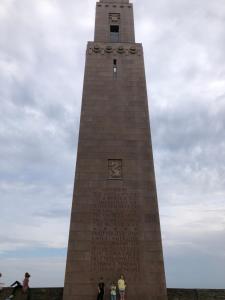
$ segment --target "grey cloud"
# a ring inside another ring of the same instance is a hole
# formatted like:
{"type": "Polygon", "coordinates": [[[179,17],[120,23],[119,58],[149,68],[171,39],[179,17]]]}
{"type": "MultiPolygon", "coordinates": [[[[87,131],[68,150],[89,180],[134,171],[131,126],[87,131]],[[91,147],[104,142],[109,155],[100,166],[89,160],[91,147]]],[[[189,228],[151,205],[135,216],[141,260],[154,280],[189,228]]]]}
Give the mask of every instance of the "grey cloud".
{"type": "MultiPolygon", "coordinates": [[[[218,272],[221,268],[221,264],[224,265],[224,258],[222,259],[214,255],[203,255],[197,251],[186,251],[181,254],[174,256],[165,256],[167,280],[167,285],[171,287],[178,288],[176,287],[183,288],[185,281],[186,283],[186,288],[205,288],[206,286],[210,288],[221,288],[223,285],[224,271],[218,272]],[[208,276],[213,273],[212,277],[208,276]]],[[[185,246],[181,249],[184,250],[185,246]]]]}
{"type": "Polygon", "coordinates": [[[5,259],[0,261],[1,263],[1,271],[3,275],[2,279],[6,283],[11,284],[15,279],[19,280],[23,279],[24,270],[28,270],[31,275],[30,286],[33,287],[41,287],[45,286],[52,287],[58,287],[63,286],[64,275],[65,271],[65,257],[47,257],[27,258],[21,258],[15,259],[14,257],[5,259]],[[13,276],[11,273],[13,269],[13,276]]]}
{"type": "Polygon", "coordinates": [[[51,209],[50,211],[50,209],[47,211],[43,211],[43,210],[40,212],[35,212],[34,215],[35,217],[40,216],[40,217],[53,218],[57,218],[55,219],[62,218],[66,218],[70,217],[68,215],[68,209],[51,209]]]}
{"type": "MultiPolygon", "coordinates": [[[[136,39],[144,45],[153,145],[162,228],[168,285],[175,287],[222,287],[221,278],[225,278],[221,250],[224,246],[225,227],[222,217],[224,206],[224,130],[225,96],[224,31],[225,8],[223,0],[209,1],[172,0],[144,1],[134,1],[135,7],[136,39]],[[209,270],[216,270],[216,276],[209,270]]],[[[72,1],[23,1],[1,1],[0,28],[0,107],[1,111],[0,132],[0,179],[1,207],[0,228],[8,228],[1,236],[0,250],[4,251],[43,246],[53,248],[67,246],[68,229],[73,183],[79,121],[86,42],[93,39],[95,1],[89,0],[80,2],[72,1]],[[19,235],[14,239],[17,233],[14,228],[15,219],[19,235]]],[[[1,263],[9,281],[14,277],[15,269],[21,270],[24,263],[36,276],[35,285],[41,285],[40,269],[34,261],[22,261],[17,258],[1,263]]],[[[47,262],[43,259],[42,268],[48,267],[49,275],[45,279],[45,283],[49,285],[62,284],[65,260],[47,262]],[[60,276],[52,277],[57,271],[60,276]]]]}

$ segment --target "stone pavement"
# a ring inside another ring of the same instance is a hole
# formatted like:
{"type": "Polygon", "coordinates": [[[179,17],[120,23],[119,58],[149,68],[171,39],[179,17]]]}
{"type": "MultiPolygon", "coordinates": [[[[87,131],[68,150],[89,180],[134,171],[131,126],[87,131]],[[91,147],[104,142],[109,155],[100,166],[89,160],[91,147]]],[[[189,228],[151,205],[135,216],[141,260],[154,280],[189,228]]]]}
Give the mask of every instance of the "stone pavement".
{"type": "MultiPolygon", "coordinates": [[[[29,300],[62,300],[63,290],[63,288],[31,288],[30,291],[30,295],[29,300]]],[[[12,288],[5,288],[1,291],[0,292],[0,300],[5,300],[7,296],[8,296],[11,294],[12,290],[12,288]]],[[[18,294],[12,299],[17,300],[28,300],[27,297],[28,296],[21,293],[18,296],[18,294]]]]}
{"type": "MultiPolygon", "coordinates": [[[[225,289],[176,289],[168,288],[167,290],[168,296],[168,300],[225,300],[225,289]]],[[[62,300],[63,288],[30,288],[30,300],[62,300]]],[[[5,298],[11,294],[12,288],[4,288],[0,293],[0,300],[5,300],[5,298]]],[[[16,300],[27,300],[24,296],[19,295],[14,298],[16,300]]],[[[136,300],[141,300],[140,298],[136,300]]],[[[107,300],[109,299],[104,299],[107,300]]]]}

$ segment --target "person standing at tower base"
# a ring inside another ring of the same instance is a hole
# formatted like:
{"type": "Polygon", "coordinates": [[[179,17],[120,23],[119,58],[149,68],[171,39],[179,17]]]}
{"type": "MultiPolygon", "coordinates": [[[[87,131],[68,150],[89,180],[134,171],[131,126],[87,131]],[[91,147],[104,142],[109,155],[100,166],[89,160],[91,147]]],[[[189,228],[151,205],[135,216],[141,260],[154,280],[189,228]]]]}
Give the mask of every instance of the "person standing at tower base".
{"type": "Polygon", "coordinates": [[[104,295],[104,291],[105,285],[102,277],[101,277],[99,282],[98,285],[98,293],[97,300],[103,300],[104,295]]]}
{"type": "Polygon", "coordinates": [[[121,275],[118,281],[118,287],[120,296],[120,300],[125,300],[125,294],[126,284],[124,278],[124,277],[125,276],[121,275]]]}

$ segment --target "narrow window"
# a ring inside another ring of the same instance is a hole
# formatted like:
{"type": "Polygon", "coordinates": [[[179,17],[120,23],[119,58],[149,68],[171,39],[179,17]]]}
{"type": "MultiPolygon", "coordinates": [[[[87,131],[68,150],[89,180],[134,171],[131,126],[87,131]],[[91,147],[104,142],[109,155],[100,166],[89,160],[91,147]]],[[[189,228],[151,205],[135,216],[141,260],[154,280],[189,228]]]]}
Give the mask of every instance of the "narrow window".
{"type": "Polygon", "coordinates": [[[117,25],[110,25],[110,41],[113,42],[119,42],[119,26],[117,25]]]}
{"type": "Polygon", "coordinates": [[[113,78],[116,78],[117,76],[117,61],[115,58],[113,61],[113,78]]]}

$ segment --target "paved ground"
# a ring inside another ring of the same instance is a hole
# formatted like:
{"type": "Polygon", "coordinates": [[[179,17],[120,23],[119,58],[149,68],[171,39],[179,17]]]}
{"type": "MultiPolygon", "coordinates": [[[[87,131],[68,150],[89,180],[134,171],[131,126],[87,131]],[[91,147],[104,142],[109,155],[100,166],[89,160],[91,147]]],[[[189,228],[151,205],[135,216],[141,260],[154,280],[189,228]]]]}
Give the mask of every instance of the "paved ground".
{"type": "MultiPolygon", "coordinates": [[[[203,289],[167,289],[168,295],[168,300],[225,300],[225,289],[217,290],[209,289],[211,290],[203,289]]],[[[63,288],[31,288],[30,291],[30,300],[62,300],[63,288]]],[[[7,296],[11,294],[12,288],[4,288],[0,293],[0,300],[5,300],[7,296]]],[[[14,300],[28,300],[26,296],[21,294],[15,296],[14,300]]],[[[141,300],[140,298],[136,300],[141,300]]],[[[104,299],[107,300],[109,299],[104,299]]]]}

